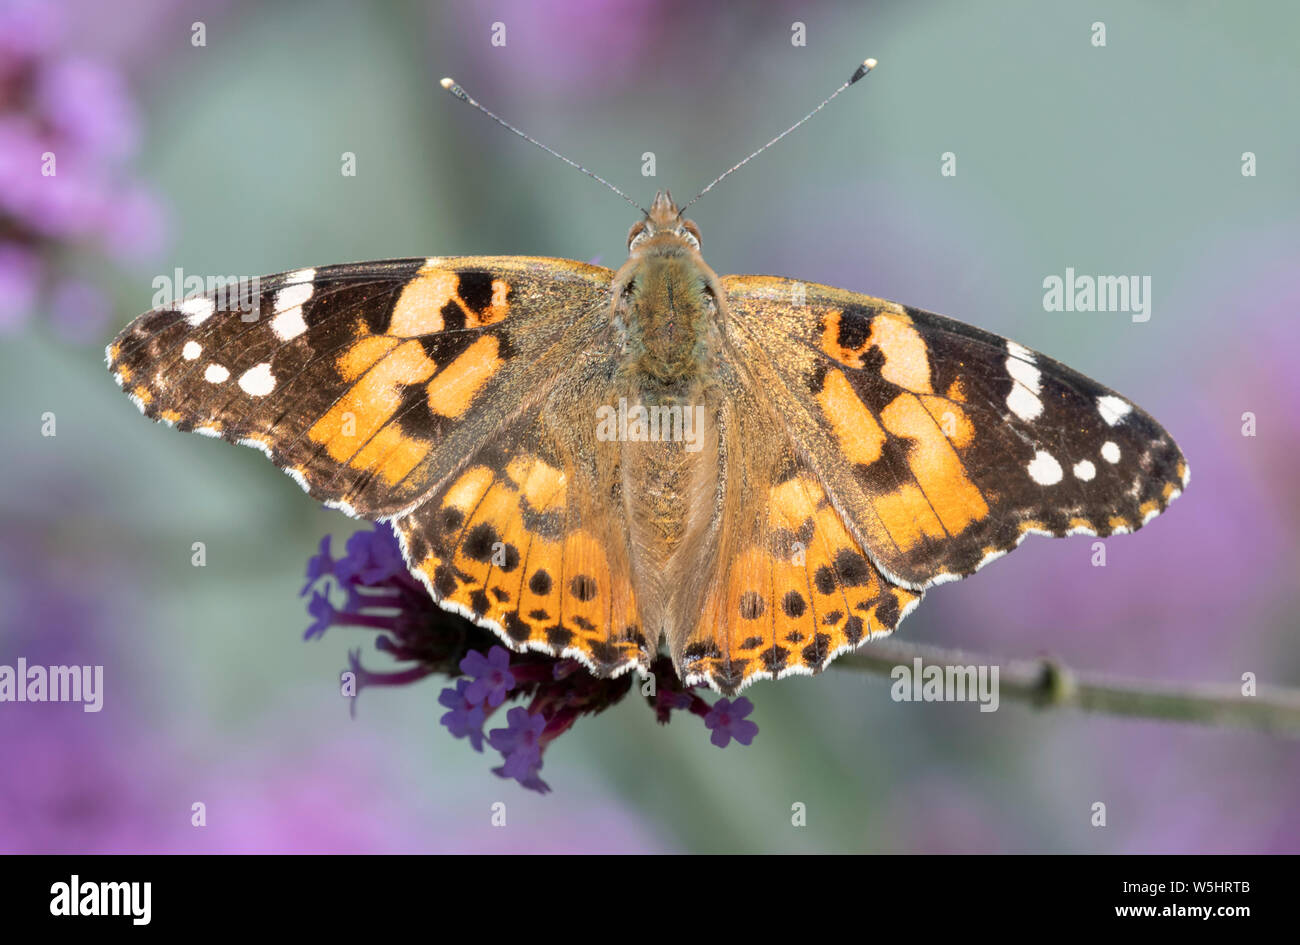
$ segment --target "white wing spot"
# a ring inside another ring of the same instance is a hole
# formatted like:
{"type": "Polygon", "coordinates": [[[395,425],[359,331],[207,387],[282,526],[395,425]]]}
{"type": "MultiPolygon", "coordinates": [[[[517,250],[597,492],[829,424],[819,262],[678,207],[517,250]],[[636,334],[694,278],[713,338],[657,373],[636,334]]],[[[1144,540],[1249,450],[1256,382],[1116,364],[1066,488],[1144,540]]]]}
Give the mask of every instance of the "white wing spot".
{"type": "Polygon", "coordinates": [[[191,340],[186,342],[182,350],[183,357],[187,360],[196,360],[202,353],[202,347],[198,342],[191,340]]]}
{"type": "Polygon", "coordinates": [[[229,370],[220,364],[210,363],[207,367],[204,374],[205,379],[211,383],[221,383],[225,381],[229,378],[230,374],[229,370]]]}
{"type": "Polygon", "coordinates": [[[1060,463],[1049,453],[1039,450],[1032,461],[1027,465],[1027,470],[1031,478],[1040,485],[1053,485],[1060,482],[1063,477],[1063,472],[1060,463]]]}
{"type": "Polygon", "coordinates": [[[1109,426],[1114,426],[1132,410],[1132,405],[1115,395],[1105,395],[1098,398],[1097,407],[1102,417],[1109,426]]]}
{"type": "Polygon", "coordinates": [[[1096,467],[1090,460],[1083,460],[1074,465],[1073,470],[1075,477],[1082,481],[1091,481],[1096,476],[1096,467]]]}
{"type": "Polygon", "coordinates": [[[274,316],[270,324],[273,332],[280,341],[289,341],[306,331],[306,327],[301,306],[297,306],[281,311],[274,316]]]}
{"type": "Polygon", "coordinates": [[[1007,358],[1006,363],[1006,369],[1013,379],[1027,388],[1036,395],[1041,393],[1041,371],[1031,363],[1015,358],[1007,358]]]}
{"type": "Polygon", "coordinates": [[[1007,352],[1016,358],[1033,363],[1035,360],[1034,353],[1028,349],[1014,341],[1007,340],[1007,352]]]}
{"type": "Polygon", "coordinates": [[[270,394],[275,388],[276,380],[271,371],[271,365],[267,362],[263,362],[244,372],[238,380],[238,384],[244,391],[252,396],[260,397],[270,394]]]}
{"type": "Polygon", "coordinates": [[[1120,450],[1117,444],[1112,441],[1106,441],[1102,446],[1100,451],[1102,458],[1109,463],[1114,464],[1118,462],[1120,458],[1120,450]]]}
{"type": "Polygon", "coordinates": [[[274,302],[274,310],[278,312],[284,311],[301,305],[311,298],[313,291],[313,286],[310,282],[287,285],[277,292],[274,302]]]}
{"type": "MultiPolygon", "coordinates": [[[[1038,395],[1041,391],[1041,371],[1031,363],[1016,357],[1007,357],[1005,364],[1006,370],[1015,383],[1006,399],[1007,406],[1020,420],[1031,421],[1041,415],[1043,408],[1042,402],[1038,395]]],[[[1015,342],[1008,342],[1009,349],[1015,342]]]]}
{"type": "Polygon", "coordinates": [[[1043,406],[1041,399],[1026,387],[1017,383],[1013,387],[1006,399],[1007,407],[1019,418],[1024,421],[1032,421],[1042,414],[1043,406]]]}
{"type": "Polygon", "coordinates": [[[215,311],[215,303],[211,298],[197,297],[182,301],[179,306],[179,311],[185,315],[189,324],[196,327],[208,319],[215,311]]]}
{"type": "Polygon", "coordinates": [[[313,281],[316,273],[315,268],[305,268],[285,274],[285,284],[309,283],[313,281]]]}

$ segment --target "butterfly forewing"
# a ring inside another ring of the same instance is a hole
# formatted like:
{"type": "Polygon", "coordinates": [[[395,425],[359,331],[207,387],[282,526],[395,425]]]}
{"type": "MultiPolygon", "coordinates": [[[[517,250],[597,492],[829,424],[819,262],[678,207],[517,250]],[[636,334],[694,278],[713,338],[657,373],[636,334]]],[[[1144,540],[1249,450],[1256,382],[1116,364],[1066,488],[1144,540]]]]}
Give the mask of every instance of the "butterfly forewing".
{"type": "Polygon", "coordinates": [[[1015,546],[1027,533],[1104,535],[1134,530],[1164,509],[1187,482],[1187,466],[1172,438],[1148,415],[1112,391],[1053,360],[1007,340],[935,314],[828,287],[766,277],[724,278],[736,342],[762,368],[832,503],[878,565],[901,583],[916,588],[967,574],[1015,546]]]}
{"type": "Polygon", "coordinates": [[[217,295],[198,296],[146,313],[130,325],[108,349],[109,366],[143,412],[156,420],[261,449],[316,498],[369,518],[388,516],[414,505],[461,464],[472,447],[493,433],[531,397],[553,382],[561,355],[555,343],[604,307],[610,271],[556,259],[454,257],[341,265],[264,277],[250,306],[239,307],[217,295]]]}

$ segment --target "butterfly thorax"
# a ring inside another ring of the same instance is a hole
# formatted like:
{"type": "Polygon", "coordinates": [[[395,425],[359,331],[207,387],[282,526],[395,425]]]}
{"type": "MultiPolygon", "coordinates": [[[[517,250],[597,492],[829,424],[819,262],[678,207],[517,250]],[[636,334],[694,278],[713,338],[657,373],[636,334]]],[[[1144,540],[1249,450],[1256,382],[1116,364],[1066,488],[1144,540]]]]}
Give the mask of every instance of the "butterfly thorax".
{"type": "Polygon", "coordinates": [[[623,352],[623,373],[627,378],[652,390],[661,389],[666,396],[684,395],[707,375],[716,357],[720,342],[716,287],[717,278],[690,243],[675,228],[634,236],[632,254],[615,279],[612,318],[623,352]]]}

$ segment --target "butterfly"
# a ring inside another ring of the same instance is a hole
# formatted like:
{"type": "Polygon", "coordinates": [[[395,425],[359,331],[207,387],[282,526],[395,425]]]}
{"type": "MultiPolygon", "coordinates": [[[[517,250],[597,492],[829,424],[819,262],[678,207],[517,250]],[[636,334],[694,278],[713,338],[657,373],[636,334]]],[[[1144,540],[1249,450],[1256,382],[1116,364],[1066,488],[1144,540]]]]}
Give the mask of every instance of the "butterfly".
{"type": "Polygon", "coordinates": [[[109,369],[143,414],[169,425],[260,449],[315,499],[351,515],[391,523],[408,566],[440,606],[493,631],[507,647],[578,659],[598,676],[645,672],[665,645],[681,680],[730,695],[761,679],[820,673],[838,655],[894,630],[933,585],[967,576],[1035,534],[1107,536],[1135,530],[1163,511],[1188,483],[1188,465],[1168,432],[1132,402],[1048,356],[945,316],[833,287],[770,276],[717,276],[702,259],[700,230],[663,191],[628,234],[628,260],[616,270],[569,260],[518,256],[430,257],[298,269],[258,281],[254,317],[210,292],[157,308],[133,321],[106,349],[109,369]]]}

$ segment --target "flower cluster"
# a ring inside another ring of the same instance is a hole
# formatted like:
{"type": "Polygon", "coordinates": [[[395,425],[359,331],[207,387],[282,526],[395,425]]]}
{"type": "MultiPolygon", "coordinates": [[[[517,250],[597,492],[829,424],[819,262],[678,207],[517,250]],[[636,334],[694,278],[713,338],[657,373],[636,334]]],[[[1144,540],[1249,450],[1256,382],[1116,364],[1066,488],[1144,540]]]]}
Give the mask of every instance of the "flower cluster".
{"type": "Polygon", "coordinates": [[[138,146],[139,120],[121,73],[101,61],[60,51],[67,30],[62,6],[37,0],[14,0],[0,4],[0,332],[24,325],[43,295],[54,327],[71,341],[95,340],[112,313],[109,302],[89,279],[68,270],[67,251],[88,249],[122,261],[146,257],[160,249],[166,227],[163,209],[150,190],[130,175],[127,166],[138,146]]]}
{"type": "MultiPolygon", "coordinates": [[[[436,673],[448,677],[451,685],[441,691],[437,702],[447,710],[440,721],[455,738],[466,739],[475,751],[483,752],[485,744],[503,757],[493,773],[544,794],[550,788],[539,776],[544,749],[582,716],[602,712],[625,698],[634,688],[631,673],[612,679],[595,678],[577,660],[507,650],[493,633],[437,606],[425,588],[408,573],[396,538],[387,524],[351,535],[343,558],[333,558],[330,537],[323,538],[318,553],[309,560],[303,595],[311,594],[307,608],[313,620],[304,637],[317,640],[334,625],[377,631],[376,648],[408,666],[388,672],[372,672],[361,665],[359,649],[349,655],[357,693],[370,686],[407,684],[436,673]],[[513,699],[522,702],[505,710],[504,726],[485,730],[490,720],[513,699]]],[[[638,687],[660,723],[667,723],[675,710],[702,717],[713,744],[724,748],[733,740],[748,746],[759,729],[748,717],[754,707],[747,698],[719,699],[710,706],[694,687],[682,687],[668,658],[659,657],[638,687]]]]}

